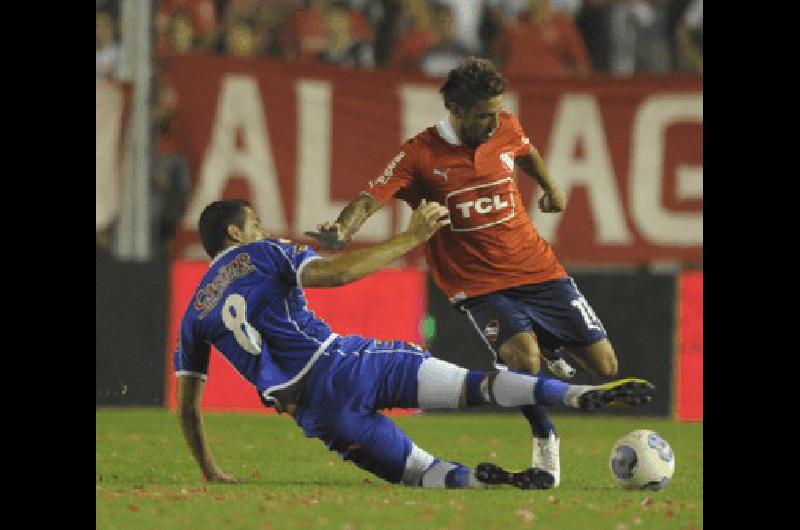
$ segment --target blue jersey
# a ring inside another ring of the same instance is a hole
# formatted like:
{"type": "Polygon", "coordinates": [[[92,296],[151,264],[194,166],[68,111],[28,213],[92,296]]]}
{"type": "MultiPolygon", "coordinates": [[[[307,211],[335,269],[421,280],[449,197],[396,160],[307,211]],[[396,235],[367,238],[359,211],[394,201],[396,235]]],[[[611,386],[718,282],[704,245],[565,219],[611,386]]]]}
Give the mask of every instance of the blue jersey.
{"type": "Polygon", "coordinates": [[[216,257],[201,281],[182,319],[178,344],[174,356],[174,367],[177,374],[207,377],[210,346],[215,346],[245,379],[257,387],[262,395],[283,386],[305,373],[336,337],[328,325],[308,309],[300,278],[304,267],[319,256],[306,245],[294,245],[289,241],[268,239],[228,249],[216,257]]]}

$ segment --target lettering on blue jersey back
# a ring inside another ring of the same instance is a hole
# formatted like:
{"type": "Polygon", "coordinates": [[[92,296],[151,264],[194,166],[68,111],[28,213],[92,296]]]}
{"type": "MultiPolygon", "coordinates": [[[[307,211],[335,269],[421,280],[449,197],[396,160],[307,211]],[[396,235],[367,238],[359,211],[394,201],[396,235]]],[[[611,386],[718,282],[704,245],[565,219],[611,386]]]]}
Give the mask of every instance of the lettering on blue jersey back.
{"type": "Polygon", "coordinates": [[[217,306],[225,289],[234,281],[251,273],[257,269],[251,262],[251,256],[247,253],[240,253],[229,263],[221,267],[217,274],[211,282],[197,292],[195,299],[194,306],[200,313],[198,318],[202,319],[217,306]]]}

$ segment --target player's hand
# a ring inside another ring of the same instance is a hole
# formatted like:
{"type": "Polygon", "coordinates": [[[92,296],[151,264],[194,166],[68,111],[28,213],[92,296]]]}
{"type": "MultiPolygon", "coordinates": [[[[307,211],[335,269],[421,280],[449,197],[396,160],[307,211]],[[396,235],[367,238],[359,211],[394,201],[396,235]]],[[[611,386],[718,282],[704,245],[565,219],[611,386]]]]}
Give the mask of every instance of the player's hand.
{"type": "Polygon", "coordinates": [[[347,242],[344,238],[344,228],[338,223],[333,223],[325,222],[317,226],[318,232],[309,231],[303,232],[306,236],[314,237],[323,249],[330,250],[338,250],[344,247],[347,242]]]}
{"type": "Polygon", "coordinates": [[[410,234],[418,243],[424,242],[431,238],[438,229],[449,224],[450,224],[449,213],[448,209],[436,202],[427,202],[424,198],[413,213],[406,233],[410,234]]]}
{"type": "Polygon", "coordinates": [[[215,470],[210,473],[206,474],[205,472],[203,475],[203,480],[208,482],[217,483],[239,483],[238,479],[233,475],[222,471],[223,470],[215,470]]]}
{"type": "Polygon", "coordinates": [[[562,212],[566,205],[566,196],[559,190],[551,190],[544,193],[539,200],[538,204],[541,211],[547,213],[555,213],[562,212]]]}

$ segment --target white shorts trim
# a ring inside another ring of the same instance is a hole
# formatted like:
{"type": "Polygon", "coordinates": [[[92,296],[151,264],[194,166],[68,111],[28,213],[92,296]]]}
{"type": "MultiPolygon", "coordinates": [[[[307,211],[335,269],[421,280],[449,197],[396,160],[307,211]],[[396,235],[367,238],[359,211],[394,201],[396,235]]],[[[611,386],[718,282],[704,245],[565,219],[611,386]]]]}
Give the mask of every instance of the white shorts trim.
{"type": "Polygon", "coordinates": [[[448,408],[453,409],[458,408],[459,400],[468,370],[434,357],[429,357],[421,363],[418,374],[418,403],[421,408],[448,408]]]}

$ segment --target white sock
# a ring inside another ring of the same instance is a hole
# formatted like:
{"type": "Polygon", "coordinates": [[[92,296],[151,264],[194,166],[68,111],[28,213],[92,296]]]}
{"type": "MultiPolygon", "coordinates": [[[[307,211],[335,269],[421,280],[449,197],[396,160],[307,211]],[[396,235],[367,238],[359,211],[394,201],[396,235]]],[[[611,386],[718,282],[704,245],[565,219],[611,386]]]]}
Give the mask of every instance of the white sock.
{"type": "MultiPolygon", "coordinates": [[[[494,402],[503,407],[510,407],[535,404],[534,389],[537,379],[533,376],[506,371],[498,373],[491,386],[491,392],[487,383],[485,388],[484,397],[489,401],[494,402]],[[494,396],[494,400],[491,399],[491,394],[494,396]]],[[[484,384],[480,387],[484,390],[484,384]]]]}
{"type": "Polygon", "coordinates": [[[578,399],[585,391],[595,388],[593,385],[570,385],[570,387],[568,388],[564,397],[564,404],[568,406],[580,409],[578,399]]]}
{"type": "Polygon", "coordinates": [[[441,461],[434,464],[423,474],[421,484],[422,488],[445,488],[446,474],[457,466],[447,461],[441,461]]]}
{"type": "MultiPolygon", "coordinates": [[[[449,472],[457,467],[456,465],[447,461],[440,461],[431,466],[423,475],[420,485],[424,488],[446,488],[446,477],[449,472]]],[[[478,480],[473,469],[469,469],[468,488],[484,488],[488,486],[478,480]]]]}
{"type": "Polygon", "coordinates": [[[405,465],[402,482],[408,485],[419,485],[423,475],[428,470],[435,459],[430,453],[420,448],[412,442],[412,448],[406,460],[405,465]]]}

